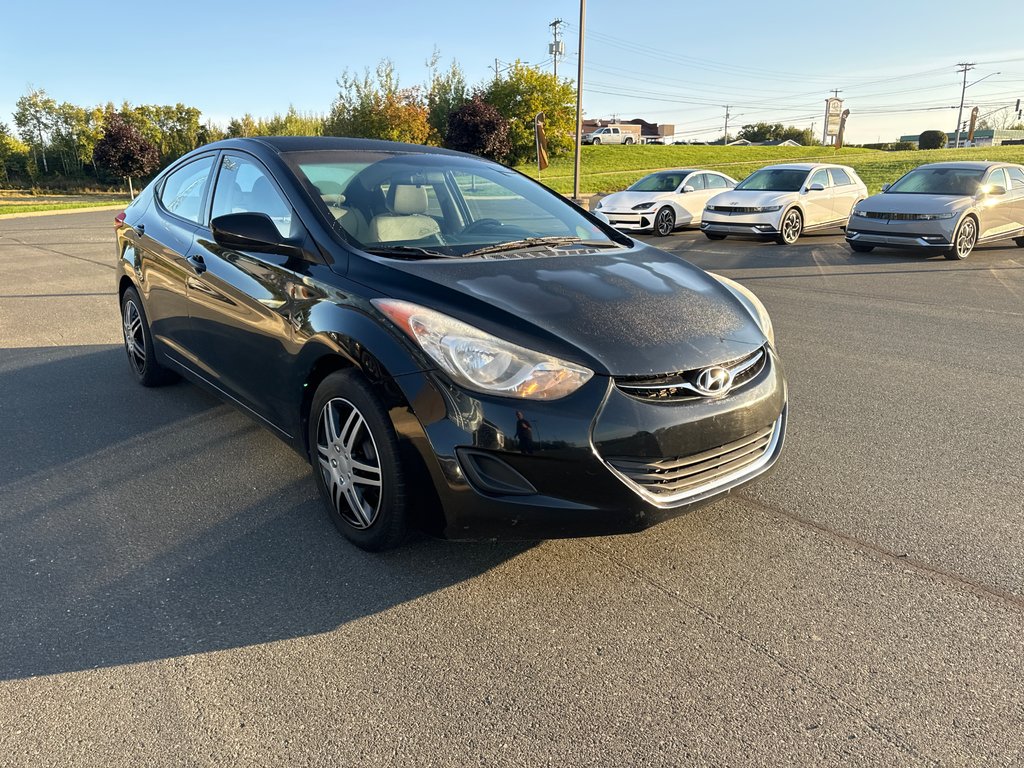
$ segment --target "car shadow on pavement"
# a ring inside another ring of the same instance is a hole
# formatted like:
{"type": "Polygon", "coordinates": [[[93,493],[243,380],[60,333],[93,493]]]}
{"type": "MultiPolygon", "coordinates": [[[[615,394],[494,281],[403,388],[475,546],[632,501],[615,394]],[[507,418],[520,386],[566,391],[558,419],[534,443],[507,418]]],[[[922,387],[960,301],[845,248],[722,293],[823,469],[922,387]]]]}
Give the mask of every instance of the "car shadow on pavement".
{"type": "Polygon", "coordinates": [[[475,577],[531,548],[533,542],[452,543],[419,537],[397,551],[372,556],[351,546],[336,531],[321,506],[306,462],[278,439],[230,407],[185,382],[157,390],[142,389],[129,378],[120,346],[4,350],[0,363],[0,433],[6,437],[0,448],[0,595],[0,679],[13,679],[176,657],[322,633],[475,577]]]}

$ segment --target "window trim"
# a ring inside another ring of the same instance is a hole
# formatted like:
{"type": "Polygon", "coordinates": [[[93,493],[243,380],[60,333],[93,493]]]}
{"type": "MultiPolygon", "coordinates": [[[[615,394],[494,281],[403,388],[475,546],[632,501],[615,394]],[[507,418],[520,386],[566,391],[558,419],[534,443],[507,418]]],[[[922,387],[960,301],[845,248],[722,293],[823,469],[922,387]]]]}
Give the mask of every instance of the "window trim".
{"type": "Polygon", "coordinates": [[[1003,166],[999,166],[999,167],[991,169],[983,185],[993,185],[993,177],[998,173],[1002,173],[1003,183],[1000,185],[1009,193],[1013,188],[1009,185],[1010,179],[1003,166]]]}
{"type": "Polygon", "coordinates": [[[161,179],[154,195],[159,210],[163,213],[189,225],[200,227],[204,226],[203,221],[211,196],[211,178],[216,167],[219,151],[213,151],[186,158],[167,169],[161,179]],[[204,182],[203,198],[200,205],[200,221],[194,221],[170,211],[164,204],[162,198],[165,186],[170,176],[176,173],[191,164],[209,157],[215,160],[204,182]]]}
{"type": "Polygon", "coordinates": [[[206,229],[211,231],[213,202],[220,179],[220,175],[223,168],[223,158],[236,153],[245,156],[243,159],[250,161],[260,169],[268,179],[285,204],[290,209],[293,221],[297,221],[305,227],[304,223],[299,218],[295,207],[267,166],[257,157],[251,153],[244,150],[233,148],[226,148],[219,151],[216,163],[216,170],[214,184],[210,191],[205,210],[205,223],[201,225],[206,229]]]}
{"type": "Polygon", "coordinates": [[[836,188],[854,185],[855,183],[849,173],[845,169],[836,167],[828,167],[828,175],[832,183],[832,187],[836,188]],[[847,177],[847,182],[843,183],[838,183],[834,175],[836,171],[842,172],[847,177]]]}
{"type": "Polygon", "coordinates": [[[805,183],[805,187],[809,190],[810,186],[815,183],[814,178],[820,173],[824,173],[827,184],[824,185],[824,191],[834,188],[831,183],[831,177],[828,168],[819,168],[811,171],[805,183]]]}

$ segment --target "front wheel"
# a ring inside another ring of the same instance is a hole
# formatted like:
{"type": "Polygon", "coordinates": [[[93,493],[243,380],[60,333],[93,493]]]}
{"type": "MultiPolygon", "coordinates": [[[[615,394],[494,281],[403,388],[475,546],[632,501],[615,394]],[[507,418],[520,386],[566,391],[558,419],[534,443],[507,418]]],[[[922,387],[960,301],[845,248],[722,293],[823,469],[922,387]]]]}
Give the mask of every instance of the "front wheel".
{"type": "Polygon", "coordinates": [[[954,237],[952,248],[945,253],[946,258],[952,260],[964,260],[969,256],[976,244],[978,233],[977,221],[972,217],[968,216],[961,223],[958,228],[954,237]]]}
{"type": "Polygon", "coordinates": [[[675,213],[670,207],[666,206],[660,209],[656,215],[653,229],[655,234],[662,237],[671,234],[675,227],[675,213]]]}
{"type": "Polygon", "coordinates": [[[861,253],[869,253],[873,251],[875,246],[862,244],[850,243],[850,247],[854,252],[861,253]]]}
{"type": "Polygon", "coordinates": [[[782,245],[792,245],[796,243],[802,232],[803,222],[801,213],[798,209],[794,208],[788,211],[784,216],[781,224],[779,234],[776,238],[776,242],[782,245]]]}
{"type": "Polygon", "coordinates": [[[156,358],[152,336],[140,296],[134,287],[128,287],[121,298],[121,316],[124,343],[130,369],[139,383],[147,387],[159,386],[174,379],[174,374],[159,363],[156,358]]]}
{"type": "Polygon", "coordinates": [[[1024,248],[1024,237],[1019,237],[1014,239],[1015,244],[1019,247],[1020,247],[1024,248]]]}
{"type": "Polygon", "coordinates": [[[600,138],[594,138],[591,143],[596,146],[601,144],[601,142],[600,138]]]}
{"type": "Polygon", "coordinates": [[[405,472],[402,465],[397,437],[383,404],[365,380],[354,369],[332,373],[320,384],[313,399],[309,421],[310,458],[318,487],[327,504],[332,521],[341,533],[357,546],[367,551],[380,551],[395,547],[405,539],[408,529],[409,505],[405,489],[405,472]]]}

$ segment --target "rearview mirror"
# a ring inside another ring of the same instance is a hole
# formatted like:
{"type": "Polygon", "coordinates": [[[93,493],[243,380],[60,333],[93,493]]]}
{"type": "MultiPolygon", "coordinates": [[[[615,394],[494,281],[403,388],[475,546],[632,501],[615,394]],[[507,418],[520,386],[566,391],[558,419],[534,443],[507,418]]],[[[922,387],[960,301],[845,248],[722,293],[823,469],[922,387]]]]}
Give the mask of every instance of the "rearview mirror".
{"type": "Polygon", "coordinates": [[[682,191],[684,193],[691,193],[695,191],[694,187],[688,184],[683,186],[682,191]]]}
{"type": "Polygon", "coordinates": [[[816,182],[808,185],[808,191],[824,191],[825,187],[820,183],[816,182]]]}
{"type": "Polygon", "coordinates": [[[210,223],[214,240],[223,247],[238,250],[271,253],[287,256],[303,257],[304,253],[299,241],[283,236],[271,218],[264,213],[246,212],[240,213],[228,214],[214,218],[210,223]]]}

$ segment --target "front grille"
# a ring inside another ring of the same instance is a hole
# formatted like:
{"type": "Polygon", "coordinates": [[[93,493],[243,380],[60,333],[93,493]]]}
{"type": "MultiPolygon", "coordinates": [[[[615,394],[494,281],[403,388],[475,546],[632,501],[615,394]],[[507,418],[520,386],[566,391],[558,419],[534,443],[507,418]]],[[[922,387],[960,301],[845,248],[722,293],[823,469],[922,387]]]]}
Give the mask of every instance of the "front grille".
{"type": "Polygon", "coordinates": [[[910,213],[884,212],[862,212],[857,214],[860,217],[872,219],[899,221],[917,221],[922,220],[922,214],[910,213]]]}
{"type": "Polygon", "coordinates": [[[699,495],[743,478],[747,473],[765,466],[780,438],[784,419],[780,417],[775,423],[741,439],[694,455],[650,461],[625,457],[605,458],[607,463],[638,492],[651,496],[655,502],[668,503],[699,495]]]}
{"type": "Polygon", "coordinates": [[[707,210],[718,213],[729,214],[739,214],[762,213],[766,212],[759,207],[727,206],[706,206],[707,210]]]}
{"type": "MultiPolygon", "coordinates": [[[[665,401],[677,401],[709,397],[695,387],[696,380],[703,369],[694,369],[651,377],[620,377],[615,379],[616,386],[627,395],[644,400],[665,401]]],[[[768,359],[767,348],[763,347],[748,355],[718,365],[730,371],[732,378],[731,386],[724,394],[735,391],[755,379],[766,366],[768,359]]]]}

